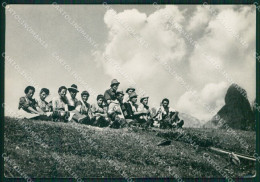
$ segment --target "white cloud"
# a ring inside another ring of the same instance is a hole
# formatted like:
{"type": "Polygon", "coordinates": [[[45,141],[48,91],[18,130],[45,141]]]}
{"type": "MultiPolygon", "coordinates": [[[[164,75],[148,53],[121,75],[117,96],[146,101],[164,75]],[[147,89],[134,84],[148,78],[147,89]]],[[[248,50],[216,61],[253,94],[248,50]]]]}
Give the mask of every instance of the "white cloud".
{"type": "Polygon", "coordinates": [[[217,112],[225,103],[224,100],[228,85],[226,82],[221,82],[219,83],[210,83],[206,85],[205,86],[201,91],[195,94],[190,93],[192,92],[187,92],[182,95],[178,101],[177,105],[177,109],[182,110],[182,112],[188,113],[198,118],[205,120],[206,120],[213,116],[207,108],[209,105],[209,107],[217,112]],[[196,99],[199,98],[199,100],[196,99]]]}
{"type": "MultiPolygon", "coordinates": [[[[238,8],[235,6],[214,6],[218,16],[213,15],[205,8],[201,6],[195,6],[196,10],[190,19],[186,10],[180,11],[178,6],[170,5],[156,11],[148,16],[135,9],[127,10],[119,13],[108,10],[104,17],[104,21],[109,31],[109,37],[103,52],[111,58],[119,66],[121,70],[133,79],[138,84],[136,85],[149,92],[151,101],[159,104],[160,99],[166,97],[176,102],[170,102],[183,112],[193,115],[201,119],[209,119],[212,115],[207,114],[207,111],[194,103],[194,99],[191,94],[184,89],[160,64],[153,59],[152,54],[155,53],[159,55],[162,62],[166,62],[176,70],[184,80],[196,90],[203,101],[216,108],[220,108],[224,103],[224,96],[229,84],[224,76],[219,73],[214,66],[210,63],[202,56],[202,52],[204,52],[213,59],[231,76],[234,81],[247,90],[250,97],[254,98],[255,90],[255,67],[254,58],[248,55],[250,51],[254,51],[255,39],[255,10],[247,6],[238,8]],[[194,36],[193,39],[197,41],[200,47],[194,48],[190,48],[189,44],[185,37],[175,29],[169,29],[168,17],[173,17],[174,22],[183,27],[184,31],[194,36]],[[233,34],[234,32],[238,34],[241,39],[248,43],[249,47],[242,46],[233,34]],[[149,45],[147,48],[140,46],[140,39],[149,45]]],[[[115,68],[112,64],[108,64],[100,55],[97,60],[103,61],[104,71],[112,77],[121,79],[121,87],[126,88],[129,84],[115,68]]]]}
{"type": "Polygon", "coordinates": [[[205,8],[201,6],[197,6],[196,10],[193,15],[189,21],[189,24],[187,26],[187,30],[190,31],[197,32],[204,31],[202,30],[206,27],[203,26],[206,26],[210,19],[210,12],[205,8]]]}

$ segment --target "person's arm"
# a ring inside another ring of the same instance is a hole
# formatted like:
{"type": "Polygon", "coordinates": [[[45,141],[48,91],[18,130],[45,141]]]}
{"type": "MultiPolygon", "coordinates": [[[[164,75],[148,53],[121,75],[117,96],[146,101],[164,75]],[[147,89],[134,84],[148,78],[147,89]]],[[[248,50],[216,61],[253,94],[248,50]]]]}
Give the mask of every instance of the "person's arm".
{"type": "Polygon", "coordinates": [[[105,90],[104,96],[105,100],[108,105],[111,103],[111,97],[109,93],[108,94],[108,89],[106,92],[105,90]]]}
{"type": "Polygon", "coordinates": [[[76,105],[75,110],[76,110],[80,112],[81,112],[82,104],[81,100],[80,102],[79,100],[77,103],[76,101],[75,107],[76,105]]]}
{"type": "Polygon", "coordinates": [[[100,116],[107,117],[107,114],[97,113],[96,112],[96,116],[100,116]]]}
{"type": "Polygon", "coordinates": [[[36,106],[36,110],[37,110],[39,114],[45,114],[45,112],[38,106],[36,106]]]}
{"type": "Polygon", "coordinates": [[[137,116],[146,114],[143,112],[145,111],[137,111],[133,112],[133,115],[137,116]]]}
{"type": "Polygon", "coordinates": [[[53,111],[57,111],[58,110],[57,105],[57,100],[53,99],[52,103],[53,111]]]}
{"type": "Polygon", "coordinates": [[[138,111],[141,115],[145,115],[149,113],[150,111],[145,109],[144,106],[138,106],[137,112],[138,111]]]}
{"type": "Polygon", "coordinates": [[[26,111],[28,112],[29,111],[31,113],[35,114],[39,114],[39,112],[31,107],[27,102],[25,98],[23,97],[21,97],[19,101],[19,108],[21,108],[26,111]]]}
{"type": "Polygon", "coordinates": [[[97,106],[93,105],[91,108],[92,115],[95,117],[101,116],[101,113],[98,113],[97,110],[97,106]]]}
{"type": "Polygon", "coordinates": [[[158,110],[157,108],[156,114],[152,117],[155,118],[160,119],[161,118],[157,116],[160,115],[162,112],[162,110],[160,106],[158,110]],[[159,118],[157,118],[157,117],[158,117],[159,118]]]}
{"type": "Polygon", "coordinates": [[[113,103],[111,103],[108,108],[108,114],[112,114],[116,112],[115,108],[115,104],[113,103]]]}
{"type": "Polygon", "coordinates": [[[36,109],[35,111],[32,107],[28,107],[27,110],[29,110],[31,113],[36,114],[40,114],[36,109]]]}
{"type": "Polygon", "coordinates": [[[65,109],[64,107],[65,111],[69,111],[69,101],[67,97],[65,95],[65,102],[64,100],[65,106],[64,105],[65,109]]]}
{"type": "Polygon", "coordinates": [[[36,109],[39,113],[39,114],[44,115],[45,113],[40,107],[37,101],[35,100],[33,101],[36,109]]]}
{"type": "Polygon", "coordinates": [[[65,104],[65,111],[69,111],[68,106],[68,104],[65,104]]]}

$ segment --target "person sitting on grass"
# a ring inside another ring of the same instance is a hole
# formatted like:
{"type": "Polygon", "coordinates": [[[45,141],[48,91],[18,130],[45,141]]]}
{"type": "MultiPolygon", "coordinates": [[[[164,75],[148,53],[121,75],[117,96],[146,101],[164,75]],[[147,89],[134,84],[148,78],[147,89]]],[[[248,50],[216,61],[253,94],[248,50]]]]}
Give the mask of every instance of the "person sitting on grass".
{"type": "Polygon", "coordinates": [[[91,119],[93,118],[93,114],[91,108],[92,106],[88,103],[89,93],[88,91],[84,91],[81,93],[81,97],[82,101],[78,101],[76,104],[76,110],[81,114],[86,116],[86,117],[83,124],[89,124],[91,119]]]}
{"type": "Polygon", "coordinates": [[[40,99],[37,101],[39,106],[40,107],[42,111],[46,113],[46,112],[50,112],[51,111],[50,104],[45,100],[49,95],[49,89],[46,88],[42,88],[40,92],[40,99]]]}
{"type": "Polygon", "coordinates": [[[70,88],[66,89],[69,91],[68,104],[68,110],[71,111],[75,110],[76,106],[76,105],[78,102],[79,101],[76,97],[77,93],[79,92],[77,88],[77,85],[73,84],[72,84],[70,88]]]}
{"type": "Polygon", "coordinates": [[[135,89],[135,88],[131,86],[130,87],[126,89],[126,93],[128,93],[124,95],[123,103],[125,103],[129,101],[129,95],[136,90],[135,89]]]}
{"type": "Polygon", "coordinates": [[[178,112],[172,108],[169,107],[169,99],[165,98],[164,98],[161,103],[161,105],[157,111],[155,116],[153,117],[155,118],[159,121],[160,127],[161,128],[165,128],[163,129],[170,128],[182,128],[184,121],[179,119],[178,115],[178,112]]]}
{"type": "Polygon", "coordinates": [[[56,121],[68,121],[68,119],[70,116],[70,114],[68,110],[68,100],[66,96],[67,92],[67,88],[65,86],[61,86],[60,88],[59,86],[58,92],[59,96],[54,98],[53,98],[52,102],[53,114],[53,120],[56,121]]]}
{"type": "Polygon", "coordinates": [[[91,109],[93,116],[91,120],[91,125],[101,127],[105,127],[109,126],[110,122],[110,119],[108,117],[108,109],[104,102],[104,96],[100,94],[100,95],[97,96],[97,104],[94,104],[91,109]]]}
{"type": "Polygon", "coordinates": [[[125,102],[124,104],[126,108],[127,113],[126,120],[129,125],[135,125],[139,126],[145,123],[146,121],[142,119],[141,121],[140,116],[147,114],[148,112],[149,111],[145,110],[138,111],[137,99],[138,95],[134,92],[132,92],[129,96],[129,100],[126,104],[125,102]]]}
{"type": "Polygon", "coordinates": [[[126,122],[124,112],[124,108],[121,106],[124,106],[122,100],[123,102],[123,98],[124,94],[123,91],[117,91],[116,94],[116,100],[112,100],[109,106],[108,111],[109,119],[110,117],[111,121],[110,127],[113,128],[121,128],[125,127],[127,123],[126,122]]]}
{"type": "Polygon", "coordinates": [[[139,123],[145,123],[142,125],[146,128],[154,126],[153,125],[153,119],[151,115],[153,115],[150,113],[152,113],[148,105],[148,101],[149,97],[147,96],[142,96],[140,99],[140,103],[141,103],[138,107],[137,111],[141,113],[144,113],[140,115],[138,119],[139,121],[139,123]]]}
{"type": "Polygon", "coordinates": [[[120,83],[121,82],[119,82],[115,79],[114,78],[111,82],[110,87],[110,89],[106,90],[104,94],[105,102],[107,105],[108,106],[111,102],[112,101],[116,100],[116,94],[118,87],[120,83]]]}
{"type": "Polygon", "coordinates": [[[19,99],[19,104],[18,108],[19,110],[18,114],[19,114],[21,118],[26,118],[31,119],[29,118],[34,118],[38,117],[42,115],[45,115],[44,111],[41,109],[36,101],[33,97],[33,96],[35,92],[35,88],[32,86],[27,86],[24,91],[25,95],[19,99]]]}

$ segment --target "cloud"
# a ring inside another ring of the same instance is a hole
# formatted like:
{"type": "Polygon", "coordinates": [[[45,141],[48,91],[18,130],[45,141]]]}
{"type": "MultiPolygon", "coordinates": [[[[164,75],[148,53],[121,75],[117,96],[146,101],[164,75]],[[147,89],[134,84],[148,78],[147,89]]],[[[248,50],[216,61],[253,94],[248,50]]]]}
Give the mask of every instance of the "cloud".
{"type": "Polygon", "coordinates": [[[199,32],[204,31],[205,27],[208,23],[210,19],[210,12],[203,7],[201,6],[197,6],[196,10],[193,15],[189,21],[189,24],[187,26],[187,30],[190,32],[199,32]]]}
{"type": "Polygon", "coordinates": [[[221,82],[219,83],[211,83],[207,84],[204,88],[195,94],[191,92],[185,92],[180,98],[177,103],[176,107],[183,112],[191,114],[191,115],[201,119],[206,120],[213,116],[207,108],[208,106],[212,109],[210,110],[215,110],[216,112],[225,104],[224,100],[228,85],[226,82],[221,82]]]}
{"type": "Polygon", "coordinates": [[[253,57],[248,55],[254,51],[255,39],[254,28],[255,30],[255,11],[246,6],[235,11],[233,8],[226,8],[221,11],[218,7],[219,13],[215,16],[213,13],[206,29],[206,34],[197,41],[200,47],[195,48],[191,54],[189,61],[190,61],[190,68],[193,80],[200,81],[201,83],[209,82],[213,82],[224,78],[216,69],[201,53],[202,52],[206,53],[209,57],[222,67],[222,70],[226,71],[231,79],[243,87],[250,90],[250,96],[254,95],[252,89],[252,85],[255,85],[255,61],[253,57]],[[243,46],[241,42],[246,42],[249,47],[243,46]]]}
{"type": "Polygon", "coordinates": [[[155,9],[153,14],[147,15],[135,9],[131,9],[125,10],[119,13],[113,10],[109,10],[105,13],[104,20],[109,32],[109,36],[104,48],[96,58],[103,67],[106,74],[121,81],[121,87],[126,88],[132,81],[136,83],[137,91],[143,89],[150,95],[150,101],[158,105],[162,98],[167,97],[171,100],[173,100],[172,105],[182,111],[202,119],[209,119],[211,116],[203,107],[197,106],[191,93],[184,88],[175,77],[176,73],[180,75],[190,87],[194,89],[203,101],[215,108],[220,108],[224,103],[223,101],[226,90],[230,84],[228,81],[214,65],[208,61],[202,53],[214,60],[216,64],[220,66],[222,71],[226,71],[229,77],[248,91],[251,98],[255,98],[255,65],[254,58],[248,54],[255,49],[255,11],[252,7],[246,6],[213,6],[216,10],[216,14],[211,14],[209,10],[202,6],[193,6],[197,9],[190,16],[188,11],[179,9],[178,6],[170,5],[163,8],[155,9]],[[174,20],[175,24],[181,26],[183,31],[191,35],[193,40],[198,42],[199,47],[192,47],[184,34],[179,32],[172,24],[168,24],[170,19],[174,20]],[[155,52],[160,58],[161,64],[154,60],[153,55],[155,52]],[[167,70],[163,67],[166,64],[172,68],[167,70]],[[244,41],[248,44],[246,47],[240,44],[244,41]],[[109,56],[109,61],[103,57],[105,55],[109,56]]]}

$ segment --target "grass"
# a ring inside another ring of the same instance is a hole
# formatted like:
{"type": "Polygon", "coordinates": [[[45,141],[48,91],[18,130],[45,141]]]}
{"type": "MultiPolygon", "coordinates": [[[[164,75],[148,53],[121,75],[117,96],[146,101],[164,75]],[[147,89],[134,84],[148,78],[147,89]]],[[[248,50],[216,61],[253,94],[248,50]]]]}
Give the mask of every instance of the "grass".
{"type": "MultiPolygon", "coordinates": [[[[173,131],[156,129],[147,131],[145,130],[125,128],[121,129],[100,128],[84,125],[68,123],[56,123],[48,121],[28,120],[17,121],[13,118],[5,117],[4,148],[5,152],[10,159],[14,160],[24,173],[31,177],[70,177],[77,176],[82,178],[87,177],[117,177],[121,178],[126,177],[173,177],[177,175],[183,178],[190,177],[222,177],[217,169],[202,157],[204,153],[208,153],[211,159],[226,172],[229,176],[234,177],[243,176],[254,173],[255,164],[241,159],[241,166],[228,165],[230,164],[227,156],[212,152],[208,148],[210,145],[224,149],[229,149],[234,152],[244,153],[242,148],[234,137],[228,137],[224,130],[202,129],[197,129],[187,128],[183,130],[194,138],[199,147],[196,149],[181,136],[176,142],[176,136],[179,136],[177,131],[173,131]],[[157,146],[157,143],[166,138],[173,139],[172,144],[167,146],[157,146]],[[39,141],[44,142],[48,147],[42,146],[39,141]],[[59,161],[55,156],[59,156],[59,161]]],[[[255,149],[255,132],[236,131],[236,133],[250,144],[249,154],[253,153],[255,149]]],[[[7,177],[11,175],[18,177],[19,173],[9,167],[4,169],[7,177]]]]}

